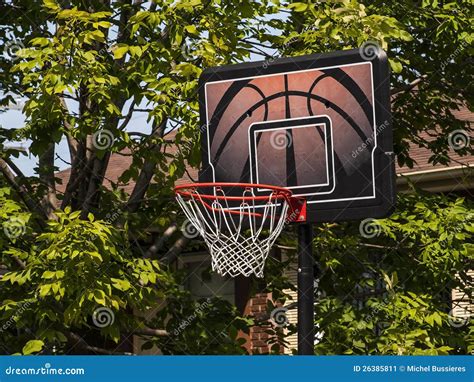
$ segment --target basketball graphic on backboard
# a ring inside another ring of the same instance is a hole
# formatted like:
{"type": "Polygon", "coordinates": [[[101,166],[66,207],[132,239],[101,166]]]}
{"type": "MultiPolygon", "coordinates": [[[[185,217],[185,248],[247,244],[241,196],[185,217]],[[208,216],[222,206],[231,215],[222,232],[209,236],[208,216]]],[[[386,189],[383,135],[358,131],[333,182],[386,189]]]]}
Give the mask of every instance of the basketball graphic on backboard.
{"type": "MultiPolygon", "coordinates": [[[[393,209],[395,196],[394,185],[394,164],[390,115],[387,59],[382,50],[370,62],[359,55],[359,50],[350,50],[337,53],[280,59],[266,65],[259,63],[242,64],[209,69],[202,74],[200,82],[200,112],[203,125],[202,143],[203,163],[200,180],[211,182],[233,182],[267,184],[288,188],[296,195],[307,198],[308,222],[336,221],[369,217],[383,217],[393,209]]],[[[265,188],[257,191],[265,194],[265,188]]]]}

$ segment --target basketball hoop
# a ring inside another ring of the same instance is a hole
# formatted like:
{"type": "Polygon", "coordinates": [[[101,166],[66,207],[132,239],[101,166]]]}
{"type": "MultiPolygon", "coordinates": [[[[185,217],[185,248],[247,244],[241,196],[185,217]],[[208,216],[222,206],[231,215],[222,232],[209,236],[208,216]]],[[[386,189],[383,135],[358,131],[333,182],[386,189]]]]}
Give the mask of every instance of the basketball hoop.
{"type": "Polygon", "coordinates": [[[293,197],[291,191],[282,187],[266,185],[242,183],[196,183],[182,185],[175,187],[176,198],[186,216],[203,238],[209,249],[212,260],[212,269],[220,274],[235,277],[239,275],[249,276],[253,273],[258,277],[263,277],[264,264],[270,250],[286,223],[306,221],[306,203],[304,199],[293,197]]]}

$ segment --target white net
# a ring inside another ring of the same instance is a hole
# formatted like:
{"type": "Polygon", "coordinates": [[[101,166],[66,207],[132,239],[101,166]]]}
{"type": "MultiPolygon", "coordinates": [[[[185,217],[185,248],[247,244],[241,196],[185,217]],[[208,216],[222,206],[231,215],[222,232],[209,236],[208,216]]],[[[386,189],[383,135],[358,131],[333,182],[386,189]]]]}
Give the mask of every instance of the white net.
{"type": "Polygon", "coordinates": [[[198,187],[190,187],[185,194],[177,192],[176,197],[186,216],[203,238],[209,249],[212,260],[212,269],[220,274],[235,277],[239,275],[248,276],[254,274],[258,277],[263,277],[263,271],[266,259],[272,246],[285,225],[289,206],[287,197],[292,193],[271,192],[269,196],[255,198],[252,187],[244,187],[241,196],[227,196],[222,186],[212,186],[212,193],[201,194],[198,187]]]}

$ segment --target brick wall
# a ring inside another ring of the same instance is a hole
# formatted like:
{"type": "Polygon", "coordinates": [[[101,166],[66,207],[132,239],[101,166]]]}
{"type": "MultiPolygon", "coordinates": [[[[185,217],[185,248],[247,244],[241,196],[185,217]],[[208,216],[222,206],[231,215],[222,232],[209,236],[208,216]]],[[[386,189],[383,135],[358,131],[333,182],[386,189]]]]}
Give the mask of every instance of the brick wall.
{"type": "MultiPolygon", "coordinates": [[[[261,292],[263,293],[258,293],[253,297],[248,300],[244,310],[244,314],[252,316],[257,320],[267,320],[269,325],[257,326],[252,327],[248,335],[241,333],[241,337],[247,339],[246,348],[250,354],[267,354],[271,351],[271,347],[275,343],[273,338],[266,331],[272,327],[272,323],[268,320],[267,301],[271,299],[271,293],[261,292]]],[[[283,347],[280,345],[279,353],[283,354],[283,347]]]]}
{"type": "MultiPolygon", "coordinates": [[[[269,350],[268,340],[269,334],[265,333],[265,330],[269,328],[269,326],[265,327],[255,327],[251,328],[250,333],[250,344],[249,351],[253,354],[264,354],[269,353],[270,349],[269,350]]],[[[257,319],[261,319],[267,314],[266,309],[267,300],[271,298],[271,295],[267,293],[259,293],[249,300],[248,305],[249,310],[248,313],[257,319]]]]}

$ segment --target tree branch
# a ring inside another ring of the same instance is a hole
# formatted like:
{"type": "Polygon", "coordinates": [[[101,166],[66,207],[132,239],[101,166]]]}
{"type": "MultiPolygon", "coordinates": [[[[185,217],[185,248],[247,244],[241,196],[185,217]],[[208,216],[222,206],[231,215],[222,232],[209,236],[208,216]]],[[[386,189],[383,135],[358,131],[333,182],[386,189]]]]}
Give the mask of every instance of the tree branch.
{"type": "Polygon", "coordinates": [[[131,355],[131,353],[116,352],[101,348],[89,345],[82,337],[77,334],[70,331],[66,331],[65,334],[68,339],[74,347],[78,347],[80,349],[99,354],[108,355],[131,355]]]}
{"type": "Polygon", "coordinates": [[[78,201],[79,195],[76,195],[80,184],[85,180],[87,172],[86,173],[87,162],[85,156],[85,142],[79,142],[77,150],[76,156],[72,162],[71,171],[61,205],[61,209],[64,209],[67,205],[71,204],[75,208],[78,201]]]}
{"type": "Polygon", "coordinates": [[[163,264],[168,265],[174,262],[177,258],[180,253],[184,250],[187,245],[191,240],[191,239],[184,236],[181,236],[173,245],[168,251],[159,261],[163,264]]]}
{"type": "Polygon", "coordinates": [[[153,245],[149,247],[144,256],[146,258],[151,258],[155,259],[157,254],[163,247],[165,243],[177,230],[177,225],[175,221],[174,223],[172,223],[154,243],[153,245]]]}
{"type": "Polygon", "coordinates": [[[38,172],[41,183],[46,186],[46,193],[43,198],[43,207],[48,216],[49,219],[55,219],[56,217],[54,212],[58,204],[56,193],[56,189],[54,171],[54,160],[55,146],[53,141],[48,146],[46,150],[39,158],[39,168],[38,172]]]}
{"type": "MultiPolygon", "coordinates": [[[[77,154],[78,142],[75,138],[73,138],[71,134],[67,133],[66,136],[68,144],[71,160],[73,163],[77,154]]],[[[67,114],[68,110],[67,105],[63,97],[60,97],[60,100],[61,106],[64,110],[64,113],[67,114]]],[[[63,119],[63,124],[67,131],[72,131],[73,127],[65,120],[67,119],[63,119]]]]}
{"type": "MultiPolygon", "coordinates": [[[[25,186],[18,183],[15,176],[11,171],[7,162],[7,160],[0,158],[0,170],[3,174],[10,185],[17,192],[24,202],[28,209],[32,212],[36,212],[42,219],[39,220],[39,224],[44,228],[46,227],[45,221],[48,219],[47,215],[43,209],[41,208],[40,204],[33,200],[31,196],[31,193],[25,186]]],[[[21,179],[22,173],[20,177],[21,179]]]]}
{"type": "Polygon", "coordinates": [[[11,256],[13,259],[17,264],[20,268],[20,269],[24,270],[26,269],[26,265],[19,257],[15,255],[11,255],[11,256]]]}
{"type": "Polygon", "coordinates": [[[268,49],[275,49],[274,47],[266,45],[256,41],[251,41],[250,39],[246,38],[245,38],[241,40],[243,41],[250,44],[255,46],[259,46],[268,49]]]}
{"type": "Polygon", "coordinates": [[[160,329],[156,329],[145,327],[143,328],[141,328],[134,330],[132,334],[150,336],[169,336],[169,334],[166,330],[160,329]]]}
{"type": "MultiPolygon", "coordinates": [[[[138,209],[149,186],[154,173],[158,161],[153,157],[145,161],[134,188],[126,205],[126,209],[130,212],[136,212],[138,209]]],[[[164,133],[167,122],[167,118],[164,118],[158,127],[152,132],[151,136],[162,138],[164,133]]],[[[152,146],[151,150],[156,151],[160,150],[162,144],[157,144],[152,146]]]]}
{"type": "Polygon", "coordinates": [[[422,76],[416,79],[410,83],[404,86],[396,88],[391,89],[391,96],[393,96],[397,94],[402,92],[406,92],[411,90],[417,86],[420,83],[425,80],[428,76],[426,75],[422,75],[422,76]]]}
{"type": "Polygon", "coordinates": [[[64,209],[70,202],[74,193],[74,191],[83,180],[85,178],[86,172],[84,171],[79,172],[76,165],[75,164],[77,161],[77,157],[76,160],[73,164],[71,170],[70,177],[68,181],[61,205],[61,209],[64,209]],[[79,173],[79,175],[73,177],[73,174],[76,174],[79,173]]]}
{"type": "Polygon", "coordinates": [[[137,111],[134,109],[135,103],[135,101],[132,101],[128,112],[120,126],[117,128],[121,131],[124,130],[130,121],[134,111],[137,111]]]}
{"type": "Polygon", "coordinates": [[[101,160],[96,155],[93,159],[93,163],[92,170],[86,195],[84,201],[82,205],[82,214],[84,218],[90,210],[90,208],[98,203],[99,198],[98,192],[99,188],[102,184],[109,161],[111,153],[107,152],[101,160]]]}

